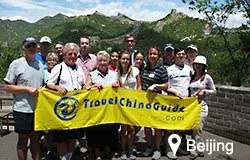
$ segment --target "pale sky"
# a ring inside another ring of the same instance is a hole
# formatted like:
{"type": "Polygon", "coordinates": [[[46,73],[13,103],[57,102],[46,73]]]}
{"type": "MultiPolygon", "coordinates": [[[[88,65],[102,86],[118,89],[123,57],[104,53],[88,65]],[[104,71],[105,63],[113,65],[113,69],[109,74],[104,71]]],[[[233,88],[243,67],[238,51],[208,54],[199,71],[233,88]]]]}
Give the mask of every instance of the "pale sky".
{"type": "MultiPolygon", "coordinates": [[[[59,13],[69,16],[75,16],[91,14],[97,11],[107,16],[114,16],[120,13],[124,14],[129,17],[135,20],[152,21],[156,21],[164,17],[170,13],[171,9],[175,9],[179,12],[182,12],[188,16],[197,18],[198,17],[204,17],[195,11],[189,10],[188,5],[183,4],[181,0],[117,0],[52,0],[54,1],[48,0],[0,0],[0,9],[1,11],[0,18],[4,20],[5,19],[16,20],[21,19],[30,22],[34,22],[46,16],[53,16],[59,13]]],[[[247,21],[240,15],[235,15],[231,17],[227,23],[227,27],[235,27],[239,26],[247,21]]]]}

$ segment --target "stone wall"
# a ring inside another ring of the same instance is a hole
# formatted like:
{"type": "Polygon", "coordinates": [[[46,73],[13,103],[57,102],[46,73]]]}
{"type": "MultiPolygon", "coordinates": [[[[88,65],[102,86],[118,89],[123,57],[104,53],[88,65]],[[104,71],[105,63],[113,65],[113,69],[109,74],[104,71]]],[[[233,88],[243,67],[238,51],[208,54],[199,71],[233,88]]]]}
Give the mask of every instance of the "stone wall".
{"type": "Polygon", "coordinates": [[[1,83],[0,86],[0,97],[11,97],[12,95],[13,94],[9,93],[4,90],[4,87],[1,83]]]}
{"type": "MultiPolygon", "coordinates": [[[[12,96],[12,94],[11,93],[7,93],[4,89],[3,85],[0,84],[0,98],[6,97],[7,98],[11,98],[12,96]]],[[[2,105],[1,107],[1,104],[0,105],[0,109],[3,106],[12,106],[13,105],[13,101],[11,100],[0,100],[0,103],[3,103],[2,104],[2,105]]]]}
{"type": "Polygon", "coordinates": [[[224,86],[220,86],[216,85],[217,91],[216,95],[210,96],[208,100],[209,100],[209,114],[205,126],[205,130],[215,134],[245,143],[250,144],[250,88],[238,87],[224,86]]]}

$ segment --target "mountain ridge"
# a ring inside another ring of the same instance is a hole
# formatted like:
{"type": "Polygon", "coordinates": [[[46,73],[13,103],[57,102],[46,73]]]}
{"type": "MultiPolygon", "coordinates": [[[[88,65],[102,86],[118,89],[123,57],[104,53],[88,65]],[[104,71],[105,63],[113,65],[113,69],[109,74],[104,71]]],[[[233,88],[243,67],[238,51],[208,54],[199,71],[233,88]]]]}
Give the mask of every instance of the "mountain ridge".
{"type": "MultiPolygon", "coordinates": [[[[148,27],[152,29],[157,32],[166,36],[166,27],[171,24],[178,21],[179,23],[183,19],[188,16],[182,13],[183,12],[178,12],[173,8],[170,13],[163,18],[156,21],[149,22],[141,21],[134,20],[123,14],[119,13],[115,16],[107,16],[97,11],[92,14],[87,15],[73,16],[69,17],[60,13],[54,16],[46,16],[33,23],[27,22],[23,20],[10,21],[10,20],[0,20],[0,35],[1,33],[0,41],[5,42],[12,44],[12,43],[17,44],[21,42],[24,37],[29,36],[34,36],[38,38],[45,35],[49,36],[56,41],[61,39],[65,41],[69,40],[75,42],[79,39],[79,35],[98,36],[102,39],[114,39],[124,34],[132,32],[136,24],[143,24],[143,26],[148,27]]],[[[198,21],[191,18],[189,19],[191,20],[198,21]]],[[[184,35],[185,37],[190,35],[184,35]]]]}

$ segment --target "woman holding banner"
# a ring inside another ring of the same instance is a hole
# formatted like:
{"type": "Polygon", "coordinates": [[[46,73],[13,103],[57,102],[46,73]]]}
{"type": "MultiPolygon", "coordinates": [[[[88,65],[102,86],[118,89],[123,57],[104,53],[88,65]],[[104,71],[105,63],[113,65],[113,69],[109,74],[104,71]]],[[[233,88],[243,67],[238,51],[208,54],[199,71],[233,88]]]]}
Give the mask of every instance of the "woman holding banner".
{"type": "MultiPolygon", "coordinates": [[[[128,51],[124,51],[120,53],[120,58],[118,74],[119,76],[120,86],[124,88],[137,90],[141,90],[141,81],[140,72],[138,68],[131,65],[130,53],[128,51]]],[[[136,159],[136,157],[133,153],[132,149],[134,136],[135,134],[135,126],[123,124],[121,126],[121,140],[122,150],[122,154],[120,158],[123,160],[126,160],[127,158],[127,152],[128,150],[128,153],[129,159],[134,160],[136,159]],[[127,151],[126,152],[126,147],[127,147],[127,151]]]]}
{"type": "MultiPolygon", "coordinates": [[[[161,90],[167,89],[168,87],[168,74],[166,69],[163,65],[159,64],[159,61],[161,57],[160,52],[160,50],[156,47],[152,47],[148,50],[148,54],[146,60],[146,66],[143,71],[142,74],[142,90],[148,91],[150,95],[152,91],[161,94],[161,90]]],[[[155,151],[153,152],[152,143],[152,132],[151,128],[144,128],[145,133],[147,141],[148,148],[146,150],[143,154],[144,156],[148,156],[152,154],[152,152],[154,153],[153,154],[152,159],[158,159],[161,157],[160,146],[162,135],[162,130],[158,129],[155,129],[155,136],[156,140],[155,147],[155,151]]]]}
{"type": "MultiPolygon", "coordinates": [[[[51,74],[47,83],[47,87],[50,89],[58,91],[61,95],[66,95],[68,91],[78,90],[82,89],[83,86],[85,82],[84,72],[83,71],[76,63],[77,57],[78,52],[79,54],[79,48],[77,44],[73,43],[67,43],[64,47],[63,53],[65,57],[63,62],[57,65],[52,69],[51,74]]],[[[83,135],[81,130],[62,130],[58,131],[53,132],[55,135],[54,140],[56,144],[59,154],[61,160],[70,160],[72,156],[72,154],[75,148],[75,139],[79,138],[83,135]]]]}
{"type": "MultiPolygon", "coordinates": [[[[86,133],[87,131],[87,136],[88,146],[92,148],[94,148],[95,155],[94,155],[96,160],[102,160],[101,149],[104,149],[104,156],[109,156],[106,158],[111,158],[111,150],[116,151],[118,147],[117,145],[118,139],[118,131],[119,125],[115,124],[103,124],[105,125],[100,125],[87,128],[86,133]]],[[[89,73],[89,75],[87,79],[86,86],[87,89],[93,88],[97,87],[100,91],[103,87],[107,86],[111,86],[115,88],[119,87],[118,78],[118,73],[114,71],[108,69],[110,59],[110,55],[105,51],[99,51],[97,54],[97,64],[98,68],[95,70],[89,73]]]]}
{"type": "MultiPolygon", "coordinates": [[[[213,94],[217,91],[216,90],[212,77],[208,74],[207,75],[206,70],[207,66],[206,57],[202,56],[197,56],[193,62],[194,74],[191,78],[191,82],[189,86],[191,92],[191,96],[198,96],[198,100],[202,103],[202,106],[200,120],[200,125],[199,129],[194,131],[193,134],[194,139],[196,140],[196,144],[201,143],[205,144],[204,143],[204,142],[202,134],[204,124],[208,114],[208,105],[204,95],[213,94]]],[[[194,159],[198,157],[198,156],[202,157],[204,156],[204,152],[192,151],[190,157],[190,159],[194,159]]]]}

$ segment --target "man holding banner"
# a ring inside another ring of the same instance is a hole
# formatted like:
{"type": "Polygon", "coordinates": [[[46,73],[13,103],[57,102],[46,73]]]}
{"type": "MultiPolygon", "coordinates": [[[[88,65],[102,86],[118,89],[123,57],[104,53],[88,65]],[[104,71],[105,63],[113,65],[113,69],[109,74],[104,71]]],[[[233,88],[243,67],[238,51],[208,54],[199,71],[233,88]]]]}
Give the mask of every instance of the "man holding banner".
{"type": "MultiPolygon", "coordinates": [[[[168,73],[168,77],[169,83],[168,92],[172,95],[182,98],[184,97],[188,97],[190,93],[189,92],[189,84],[191,80],[192,70],[189,66],[185,64],[185,60],[187,56],[187,55],[184,49],[180,48],[175,48],[174,55],[175,60],[175,64],[174,64],[167,68],[168,73]]],[[[186,139],[186,135],[185,132],[181,131],[177,131],[179,132],[177,133],[182,135],[182,143],[178,151],[183,155],[188,154],[188,153],[184,148],[183,150],[186,139]]],[[[177,159],[177,158],[173,153],[168,146],[166,150],[167,150],[166,153],[167,157],[171,159],[177,159]]],[[[166,133],[166,144],[168,144],[167,138],[168,140],[168,136],[166,133]]]]}
{"type": "MultiPolygon", "coordinates": [[[[47,85],[48,88],[54,90],[58,92],[62,95],[66,95],[68,91],[79,90],[83,87],[85,80],[84,72],[83,72],[82,68],[77,65],[76,66],[77,55],[79,51],[79,46],[74,43],[67,43],[66,45],[65,43],[63,54],[65,55],[64,62],[61,63],[55,66],[52,70],[47,85]]],[[[54,138],[59,154],[61,160],[70,160],[72,156],[72,154],[75,148],[75,139],[79,138],[84,134],[79,130],[67,130],[63,131],[55,131],[55,136],[54,138]]],[[[56,113],[60,115],[65,115],[71,112],[71,108],[68,108],[68,107],[63,101],[58,105],[59,107],[56,113]]],[[[62,120],[65,117],[61,116],[62,120]]]]}
{"type": "Polygon", "coordinates": [[[24,57],[19,58],[13,61],[10,65],[6,76],[4,79],[5,83],[6,83],[4,87],[7,92],[13,93],[13,97],[14,103],[13,108],[13,112],[15,124],[15,132],[18,133],[17,152],[19,160],[27,160],[28,143],[29,138],[30,140],[30,149],[32,156],[34,160],[40,160],[39,137],[39,132],[34,131],[34,113],[36,97],[39,88],[43,86],[43,81],[44,77],[43,70],[43,65],[39,61],[35,59],[37,44],[36,40],[32,37],[28,37],[23,41],[24,57]]]}

